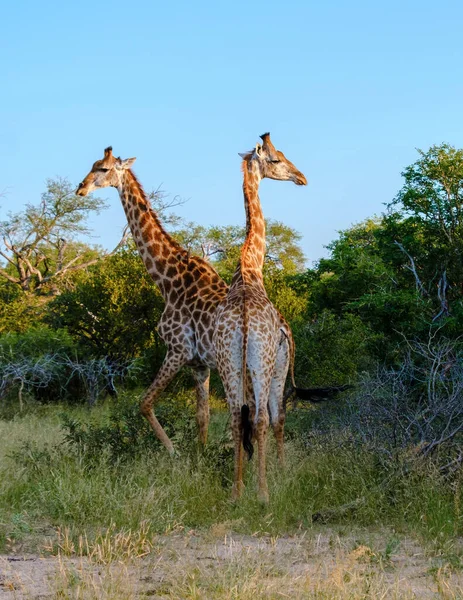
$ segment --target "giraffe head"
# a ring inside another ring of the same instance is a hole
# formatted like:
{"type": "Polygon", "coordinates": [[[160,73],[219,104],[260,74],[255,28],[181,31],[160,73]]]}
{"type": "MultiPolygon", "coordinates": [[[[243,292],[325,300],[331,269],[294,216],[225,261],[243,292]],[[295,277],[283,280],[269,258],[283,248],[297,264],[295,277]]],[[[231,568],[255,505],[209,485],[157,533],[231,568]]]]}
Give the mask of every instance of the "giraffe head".
{"type": "Polygon", "coordinates": [[[262,144],[258,143],[252,151],[239,155],[248,163],[252,161],[259,169],[261,178],[267,178],[284,181],[291,181],[298,185],[307,185],[306,177],[285,156],[282,152],[276,149],[270,139],[270,134],[266,133],[261,136],[262,144]]]}
{"type": "Polygon", "coordinates": [[[97,160],[93,165],[91,170],[85,178],[79,185],[75,193],[80,196],[85,196],[97,189],[110,186],[115,187],[119,187],[124,170],[129,169],[137,158],[131,158],[124,160],[113,156],[112,151],[112,147],[109,147],[104,150],[104,155],[103,159],[97,160]]]}

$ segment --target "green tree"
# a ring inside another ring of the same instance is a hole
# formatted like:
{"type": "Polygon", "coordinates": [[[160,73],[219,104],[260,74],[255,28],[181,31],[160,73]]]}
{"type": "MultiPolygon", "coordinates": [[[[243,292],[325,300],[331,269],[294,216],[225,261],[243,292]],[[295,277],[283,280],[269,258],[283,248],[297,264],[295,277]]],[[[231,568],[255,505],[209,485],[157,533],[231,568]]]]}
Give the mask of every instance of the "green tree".
{"type": "Polygon", "coordinates": [[[388,206],[389,211],[385,219],[385,225],[381,241],[395,250],[389,255],[396,270],[402,269],[419,294],[432,300],[434,321],[451,313],[451,303],[458,304],[457,310],[461,310],[463,270],[463,151],[447,144],[433,145],[427,152],[419,150],[420,158],[403,172],[405,184],[396,197],[388,206]]]}
{"type": "Polygon", "coordinates": [[[36,325],[41,322],[46,311],[43,297],[39,297],[28,294],[24,294],[18,286],[12,284],[5,280],[0,280],[0,335],[10,332],[21,333],[25,332],[28,328],[36,325]]]}
{"type": "Polygon", "coordinates": [[[102,260],[87,269],[74,286],[66,290],[49,304],[47,320],[54,328],[65,328],[87,351],[90,355],[118,359],[127,359],[139,356],[148,348],[158,349],[161,354],[163,349],[160,339],[156,332],[156,327],[164,306],[163,298],[149,276],[134,244],[130,242],[115,254],[102,260]]]}
{"type": "MultiPolygon", "coordinates": [[[[428,329],[430,318],[429,301],[417,292],[412,277],[411,280],[402,265],[396,265],[391,259],[396,249],[392,240],[388,240],[384,233],[385,225],[384,219],[373,219],[361,223],[341,232],[339,238],[330,244],[331,256],[320,261],[317,267],[298,277],[299,283],[307,288],[308,300],[308,308],[304,318],[307,323],[316,322],[326,309],[343,321],[350,315],[359,317],[365,326],[368,339],[367,346],[373,357],[382,360],[394,359],[397,343],[403,340],[403,335],[413,336],[428,329]]],[[[347,321],[344,325],[348,328],[351,322],[347,321]]]]}
{"type": "MultiPolygon", "coordinates": [[[[222,277],[229,282],[233,275],[239,260],[241,250],[245,237],[245,228],[238,226],[217,226],[205,227],[191,223],[180,228],[174,229],[173,233],[177,240],[192,253],[209,259],[222,277]]],[[[266,236],[267,250],[265,260],[264,271],[277,269],[289,275],[302,271],[305,263],[304,255],[300,245],[301,235],[293,229],[280,222],[266,220],[266,236]]]]}
{"type": "Polygon", "coordinates": [[[370,369],[374,363],[371,350],[371,345],[374,341],[374,335],[365,322],[357,316],[348,313],[341,317],[328,310],[323,310],[318,316],[310,320],[300,321],[292,328],[296,344],[296,378],[299,385],[318,386],[335,385],[352,382],[357,376],[360,371],[370,369]]]}
{"type": "Polygon", "coordinates": [[[37,205],[28,203],[23,211],[16,213],[9,213],[6,219],[0,222],[0,255],[5,261],[0,271],[0,276],[26,293],[59,293],[58,283],[71,273],[85,268],[99,260],[101,252],[76,240],[78,236],[89,233],[87,219],[93,213],[98,213],[107,206],[102,199],[91,197],[81,197],[74,194],[72,185],[65,179],[47,180],[47,190],[42,195],[41,202],[37,205]]]}

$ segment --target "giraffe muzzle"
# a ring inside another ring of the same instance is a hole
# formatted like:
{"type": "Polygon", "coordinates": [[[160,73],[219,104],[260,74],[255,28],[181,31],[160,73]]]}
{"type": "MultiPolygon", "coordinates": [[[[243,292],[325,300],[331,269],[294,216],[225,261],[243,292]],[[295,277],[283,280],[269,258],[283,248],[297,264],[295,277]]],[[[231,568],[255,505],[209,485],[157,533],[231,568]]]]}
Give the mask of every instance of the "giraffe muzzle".
{"type": "Polygon", "coordinates": [[[76,190],[75,194],[79,196],[85,196],[86,194],[85,190],[84,189],[84,184],[82,181],[78,186],[76,190]]]}

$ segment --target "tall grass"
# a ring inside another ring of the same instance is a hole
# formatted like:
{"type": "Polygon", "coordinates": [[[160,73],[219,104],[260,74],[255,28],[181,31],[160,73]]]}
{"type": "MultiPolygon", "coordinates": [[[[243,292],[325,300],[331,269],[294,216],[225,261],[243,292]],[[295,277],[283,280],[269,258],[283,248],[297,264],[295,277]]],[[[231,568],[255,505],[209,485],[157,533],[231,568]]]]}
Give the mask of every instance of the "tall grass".
{"type": "MultiPolygon", "coordinates": [[[[179,457],[172,459],[161,449],[140,447],[136,454],[117,459],[101,445],[91,457],[78,445],[66,443],[58,414],[63,409],[51,408],[38,414],[32,413],[0,425],[0,547],[7,548],[19,544],[39,544],[57,528],[66,529],[76,545],[82,535],[92,542],[106,530],[137,530],[141,523],[148,524],[151,532],[160,533],[182,529],[204,529],[220,524],[227,530],[244,533],[279,535],[311,527],[314,516],[342,525],[389,526],[399,530],[417,532],[444,545],[453,535],[462,533],[463,525],[460,509],[461,479],[456,486],[447,485],[429,465],[417,466],[413,473],[385,472],[372,453],[345,445],[333,446],[314,436],[309,447],[299,443],[295,435],[287,444],[286,468],[282,470],[277,463],[272,439],[269,434],[269,474],[270,505],[262,507],[256,499],[256,462],[247,464],[244,497],[236,505],[230,502],[232,471],[232,451],[223,436],[226,425],[226,413],[218,411],[213,414],[210,447],[203,455],[185,436],[185,449],[178,445],[179,457]]],[[[77,416],[81,421],[90,418],[88,413],[79,412],[77,416]]],[[[97,411],[91,417],[104,421],[97,411]]]]}

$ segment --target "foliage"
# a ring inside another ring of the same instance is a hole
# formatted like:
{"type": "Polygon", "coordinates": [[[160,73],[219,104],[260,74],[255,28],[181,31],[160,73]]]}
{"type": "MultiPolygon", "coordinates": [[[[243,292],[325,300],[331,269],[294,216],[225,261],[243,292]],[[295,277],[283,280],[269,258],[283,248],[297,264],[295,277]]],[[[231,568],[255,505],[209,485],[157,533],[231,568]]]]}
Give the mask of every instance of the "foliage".
{"type": "Polygon", "coordinates": [[[397,196],[388,206],[389,211],[384,220],[385,226],[381,241],[389,240],[391,263],[397,268],[400,264],[408,273],[408,277],[422,296],[430,299],[434,309],[434,319],[447,316],[451,311],[453,302],[461,302],[462,298],[461,282],[463,277],[463,151],[446,144],[432,146],[427,152],[419,150],[420,158],[402,173],[405,183],[397,196]]]}
{"type": "Polygon", "coordinates": [[[269,298],[286,319],[291,322],[295,322],[303,317],[307,309],[308,298],[306,294],[299,294],[291,285],[291,277],[285,272],[279,269],[268,266],[264,271],[264,283],[269,298]]]}
{"type": "Polygon", "coordinates": [[[47,180],[47,191],[43,193],[39,206],[28,203],[24,211],[16,213],[9,213],[8,218],[0,223],[0,255],[6,262],[6,267],[0,270],[0,275],[11,283],[16,284],[24,292],[57,293],[57,282],[71,272],[84,268],[98,260],[99,252],[75,240],[76,236],[89,233],[86,221],[91,213],[98,213],[105,207],[105,203],[99,198],[76,196],[70,183],[66,179],[47,180]]]}
{"type": "MultiPolygon", "coordinates": [[[[113,462],[129,459],[146,452],[159,449],[161,444],[154,434],[146,419],[140,414],[139,400],[131,396],[123,395],[119,400],[111,405],[108,418],[104,423],[93,423],[83,424],[63,413],[63,425],[65,432],[65,441],[74,448],[87,460],[93,461],[98,460],[104,454],[113,462]]],[[[183,446],[183,441],[189,443],[197,435],[191,431],[194,421],[194,409],[186,397],[180,394],[174,398],[170,397],[156,405],[156,414],[167,434],[183,446]]]]}
{"type": "Polygon", "coordinates": [[[0,280],[0,335],[7,333],[21,333],[26,332],[29,328],[33,328],[39,326],[43,319],[46,311],[46,304],[43,297],[39,297],[29,294],[24,294],[19,287],[5,280],[0,280]]]}
{"type": "Polygon", "coordinates": [[[156,332],[156,326],[164,307],[162,296],[148,274],[134,245],[131,241],[114,255],[105,259],[88,269],[86,275],[71,289],[67,290],[49,304],[48,322],[55,328],[66,328],[79,344],[90,356],[107,357],[111,359],[130,359],[143,353],[146,349],[154,347],[160,357],[164,351],[160,339],[156,332]]]}
{"type": "Polygon", "coordinates": [[[20,357],[38,358],[46,354],[64,355],[68,355],[72,356],[76,351],[76,346],[74,341],[66,331],[62,330],[53,330],[45,326],[31,328],[22,334],[10,333],[0,336],[0,356],[3,361],[9,358],[14,360],[20,357]]]}
{"type": "Polygon", "coordinates": [[[302,321],[293,326],[293,332],[296,344],[296,379],[299,386],[315,386],[334,385],[352,382],[356,379],[358,373],[372,367],[371,347],[376,341],[374,335],[357,316],[350,314],[340,317],[325,309],[316,319],[309,322],[302,321]]]}
{"type": "MultiPolygon", "coordinates": [[[[436,257],[431,259],[432,247],[424,223],[406,216],[404,207],[397,200],[395,204],[396,212],[388,214],[381,219],[368,220],[345,231],[329,247],[331,256],[320,261],[316,268],[299,277],[301,287],[305,286],[309,293],[308,316],[316,316],[327,307],[340,316],[347,314],[357,315],[375,334],[381,342],[370,345],[373,357],[381,361],[393,362],[398,359],[397,350],[403,337],[426,337],[430,323],[446,323],[448,334],[457,335],[463,324],[461,286],[449,285],[450,273],[456,273],[456,262],[451,272],[450,267],[442,268],[436,257]]],[[[443,247],[444,239],[437,246],[443,247]]]]}
{"type": "MultiPolygon", "coordinates": [[[[193,253],[210,260],[223,279],[230,282],[239,260],[241,248],[245,238],[245,228],[237,226],[212,227],[205,227],[190,223],[187,227],[177,229],[173,233],[179,242],[193,253]]],[[[293,229],[280,222],[266,220],[266,235],[267,249],[264,268],[272,271],[279,270],[288,275],[301,271],[304,267],[305,259],[299,243],[301,238],[300,234],[293,229]]]]}

